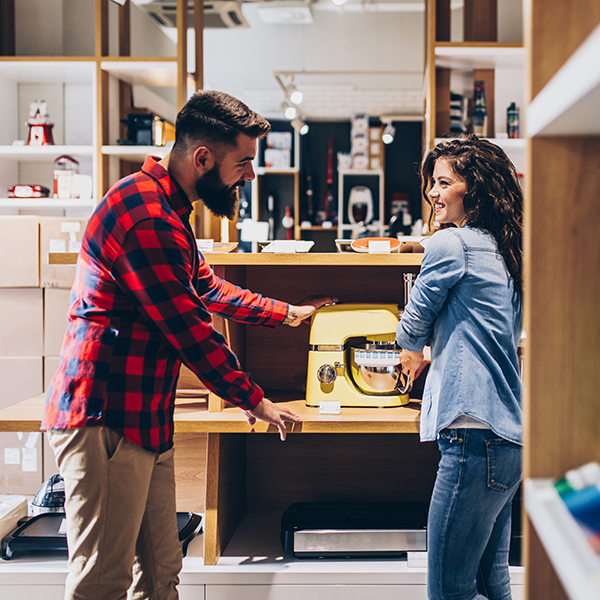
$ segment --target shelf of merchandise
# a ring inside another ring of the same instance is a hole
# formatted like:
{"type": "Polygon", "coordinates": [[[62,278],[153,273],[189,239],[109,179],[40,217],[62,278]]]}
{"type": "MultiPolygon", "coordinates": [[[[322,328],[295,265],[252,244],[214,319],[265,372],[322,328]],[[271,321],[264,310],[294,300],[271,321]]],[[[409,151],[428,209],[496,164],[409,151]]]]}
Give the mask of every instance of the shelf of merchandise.
{"type": "Polygon", "coordinates": [[[530,104],[527,111],[527,135],[532,136],[575,135],[600,135],[600,62],[600,24],[595,29],[556,73],[530,104]]]}
{"type": "Polygon", "coordinates": [[[0,146],[0,159],[22,162],[53,161],[59,156],[64,155],[68,155],[76,158],[84,156],[89,157],[93,156],[94,152],[94,147],[85,145],[81,146],[71,145],[50,145],[38,146],[16,145],[10,145],[6,146],[0,146]]]}
{"type": "Polygon", "coordinates": [[[527,479],[524,484],[524,497],[525,509],[553,565],[555,570],[571,600],[596,600],[600,595],[600,556],[595,553],[587,541],[585,535],[554,488],[553,479],[527,479]]]}
{"type": "Polygon", "coordinates": [[[151,57],[142,59],[136,58],[124,57],[118,58],[113,58],[101,61],[100,66],[102,70],[106,71],[113,76],[131,85],[142,85],[160,87],[177,87],[177,58],[171,58],[151,57]]]}
{"type": "Polygon", "coordinates": [[[41,209],[48,208],[62,208],[66,209],[73,208],[93,208],[96,204],[95,198],[83,200],[75,199],[41,198],[0,198],[0,208],[9,208],[26,209],[37,208],[41,209]]]}

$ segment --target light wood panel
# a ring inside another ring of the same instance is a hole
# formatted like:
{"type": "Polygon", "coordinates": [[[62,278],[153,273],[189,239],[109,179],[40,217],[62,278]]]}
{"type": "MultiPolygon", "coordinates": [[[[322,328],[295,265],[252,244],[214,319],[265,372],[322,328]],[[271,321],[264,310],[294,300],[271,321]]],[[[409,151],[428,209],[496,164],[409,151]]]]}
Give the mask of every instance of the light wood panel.
{"type": "Polygon", "coordinates": [[[204,535],[204,564],[209,565],[214,565],[244,516],[246,508],[245,481],[245,441],[244,436],[212,433],[208,435],[207,458],[206,487],[206,505],[204,535]]]}
{"type": "Polygon", "coordinates": [[[527,32],[531,38],[527,43],[529,58],[530,89],[532,99],[541,90],[560,67],[600,22],[600,2],[596,0],[580,0],[576,2],[571,2],[564,0],[550,2],[539,0],[530,1],[531,9],[530,19],[531,29],[527,32]]]}
{"type": "Polygon", "coordinates": [[[207,433],[175,433],[174,438],[174,458],[177,510],[181,512],[192,512],[201,513],[205,512],[206,464],[207,433]]]}
{"type": "Polygon", "coordinates": [[[464,41],[497,41],[497,0],[465,0],[463,11],[463,21],[464,41]]]}
{"type": "Polygon", "coordinates": [[[529,429],[526,450],[527,475],[534,477],[557,477],[589,460],[600,460],[600,405],[598,393],[600,389],[600,315],[597,307],[600,296],[600,247],[597,230],[589,225],[600,220],[600,137],[585,138],[535,138],[529,141],[531,156],[528,171],[530,186],[526,220],[526,303],[525,328],[527,332],[526,395],[529,429]]]}
{"type": "Polygon", "coordinates": [[[446,68],[435,67],[435,105],[436,109],[435,114],[435,133],[436,137],[444,137],[450,135],[450,98],[451,94],[450,85],[450,80],[451,70],[446,68]]]}

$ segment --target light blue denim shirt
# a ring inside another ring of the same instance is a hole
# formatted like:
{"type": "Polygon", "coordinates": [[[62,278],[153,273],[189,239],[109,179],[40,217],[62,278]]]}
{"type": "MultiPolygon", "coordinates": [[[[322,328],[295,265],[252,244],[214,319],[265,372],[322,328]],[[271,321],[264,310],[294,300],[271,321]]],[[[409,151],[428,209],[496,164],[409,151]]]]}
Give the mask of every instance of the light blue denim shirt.
{"type": "Polygon", "coordinates": [[[397,343],[409,351],[419,350],[430,342],[432,359],[424,390],[421,413],[420,436],[422,441],[435,441],[438,433],[463,414],[487,424],[497,435],[515,443],[522,444],[521,382],[518,365],[517,348],[521,334],[521,299],[514,292],[513,281],[490,233],[469,227],[443,229],[432,236],[427,245],[419,274],[397,329],[397,343]]]}

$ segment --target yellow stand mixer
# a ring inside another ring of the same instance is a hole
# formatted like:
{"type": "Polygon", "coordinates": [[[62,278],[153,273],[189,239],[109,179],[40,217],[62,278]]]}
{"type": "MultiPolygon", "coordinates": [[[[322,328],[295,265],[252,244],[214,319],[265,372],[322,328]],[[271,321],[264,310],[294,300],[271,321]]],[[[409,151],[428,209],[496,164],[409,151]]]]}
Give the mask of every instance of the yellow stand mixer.
{"type": "Polygon", "coordinates": [[[395,343],[395,334],[400,315],[398,306],[394,304],[350,304],[327,305],[316,311],[311,324],[306,397],[307,406],[318,407],[321,402],[339,402],[341,407],[390,407],[403,405],[409,402],[408,392],[411,387],[411,379],[400,371],[399,357],[401,350],[395,343]]]}

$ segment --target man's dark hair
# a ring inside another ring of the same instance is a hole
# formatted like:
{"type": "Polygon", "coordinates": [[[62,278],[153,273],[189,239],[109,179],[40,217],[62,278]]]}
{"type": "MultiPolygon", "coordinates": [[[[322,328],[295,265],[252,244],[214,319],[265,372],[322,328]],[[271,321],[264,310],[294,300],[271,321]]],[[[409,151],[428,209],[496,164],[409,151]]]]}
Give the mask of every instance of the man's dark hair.
{"type": "Polygon", "coordinates": [[[271,126],[264,118],[252,110],[241,101],[226,93],[210,90],[196,92],[188,101],[178,114],[176,122],[176,140],[173,149],[175,153],[186,153],[192,145],[204,144],[217,153],[224,147],[236,146],[238,134],[242,133],[253,138],[264,137],[270,130],[271,126]]]}

